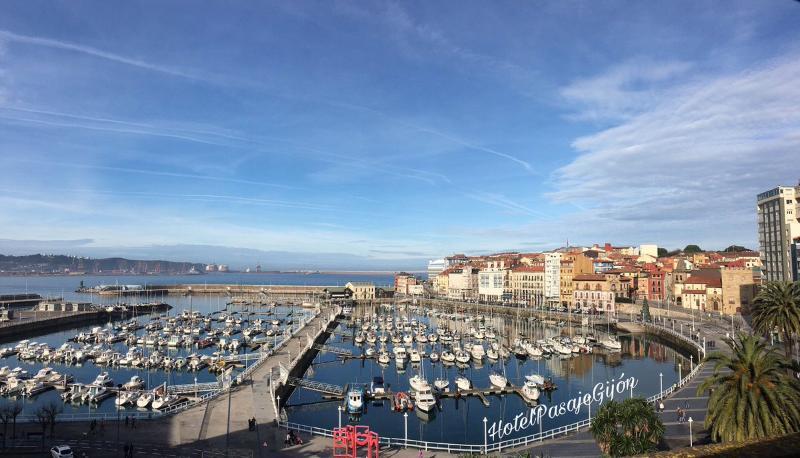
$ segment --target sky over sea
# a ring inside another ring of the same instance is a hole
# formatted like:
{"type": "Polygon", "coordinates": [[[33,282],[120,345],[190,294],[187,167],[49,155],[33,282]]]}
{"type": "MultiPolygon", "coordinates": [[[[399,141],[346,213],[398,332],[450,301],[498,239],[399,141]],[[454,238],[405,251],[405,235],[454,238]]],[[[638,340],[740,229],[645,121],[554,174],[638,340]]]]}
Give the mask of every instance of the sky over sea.
{"type": "Polygon", "coordinates": [[[795,185],[800,175],[800,1],[749,1],[355,2],[28,1],[0,3],[0,247],[0,251],[54,251],[71,254],[143,254],[222,262],[227,248],[272,252],[345,253],[387,265],[459,252],[538,251],[569,244],[613,243],[620,244],[655,243],[672,249],[691,243],[716,250],[734,243],[757,248],[755,195],[777,185],[795,185]]]}

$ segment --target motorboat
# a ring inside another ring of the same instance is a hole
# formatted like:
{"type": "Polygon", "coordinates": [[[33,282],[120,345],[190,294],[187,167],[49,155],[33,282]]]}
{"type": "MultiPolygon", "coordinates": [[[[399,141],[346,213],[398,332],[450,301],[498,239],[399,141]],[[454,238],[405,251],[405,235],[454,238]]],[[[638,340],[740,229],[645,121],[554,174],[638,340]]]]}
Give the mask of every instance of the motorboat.
{"type": "Polygon", "coordinates": [[[493,348],[490,347],[487,351],[486,349],[486,354],[487,358],[491,360],[495,360],[499,359],[499,356],[498,351],[493,348]]]}
{"type": "Polygon", "coordinates": [[[482,344],[475,344],[471,347],[470,352],[472,357],[477,360],[481,360],[485,355],[486,353],[485,349],[482,344]]]}
{"type": "Polygon", "coordinates": [[[471,390],[472,388],[472,383],[467,377],[463,376],[458,376],[455,380],[456,385],[458,389],[463,390],[471,390]]]}
{"type": "Polygon", "coordinates": [[[172,394],[167,394],[165,395],[157,396],[153,399],[152,404],[152,408],[159,410],[162,410],[180,402],[181,398],[179,396],[172,394]]]}
{"type": "Polygon", "coordinates": [[[377,376],[373,378],[370,390],[371,393],[376,394],[380,393],[381,394],[386,392],[385,390],[383,377],[377,376]]]}
{"type": "Polygon", "coordinates": [[[468,364],[469,363],[471,358],[470,354],[465,351],[461,350],[459,350],[456,354],[455,358],[457,362],[464,364],[468,364]]]}
{"type": "Polygon", "coordinates": [[[98,404],[103,400],[113,395],[113,394],[105,385],[99,385],[94,384],[87,386],[87,391],[83,394],[82,401],[92,404],[98,404]]]}
{"type": "Polygon", "coordinates": [[[436,352],[434,351],[430,353],[429,357],[432,362],[437,362],[440,358],[439,354],[436,352]]]}
{"type": "Polygon", "coordinates": [[[61,397],[64,402],[80,402],[84,394],[87,389],[85,385],[81,383],[76,383],[74,384],[68,385],[67,389],[61,394],[61,397]]]}
{"type": "Polygon", "coordinates": [[[397,346],[393,348],[394,355],[395,353],[396,364],[400,365],[405,364],[406,359],[407,357],[407,353],[405,347],[399,346],[397,346]]]}
{"type": "Polygon", "coordinates": [[[140,390],[144,388],[145,384],[143,380],[139,376],[135,375],[131,377],[131,379],[122,386],[123,390],[131,391],[140,390]]]}
{"type": "Polygon", "coordinates": [[[521,390],[522,396],[528,401],[538,401],[540,394],[539,385],[527,379],[521,390]]]}
{"type": "Polygon", "coordinates": [[[439,391],[444,391],[448,388],[449,384],[448,380],[444,378],[437,378],[434,382],[434,387],[439,391]]]}
{"type": "Polygon", "coordinates": [[[115,405],[121,407],[129,404],[133,404],[138,396],[132,392],[123,391],[119,391],[115,400],[115,405]]]}
{"type": "Polygon", "coordinates": [[[385,352],[381,352],[378,358],[378,361],[380,364],[387,365],[390,363],[390,358],[389,353],[384,351],[385,352]]]}
{"type": "Polygon", "coordinates": [[[436,400],[429,386],[427,389],[416,391],[414,394],[414,398],[416,405],[418,409],[424,412],[429,412],[433,410],[436,404],[436,400]]]}
{"type": "Polygon", "coordinates": [[[420,352],[416,349],[411,349],[409,353],[411,363],[417,363],[421,362],[421,357],[420,352]]]}
{"type": "Polygon", "coordinates": [[[154,398],[153,392],[144,392],[137,398],[136,403],[137,407],[144,408],[149,407],[152,402],[154,398]]]}
{"type": "Polygon", "coordinates": [[[105,370],[97,376],[92,385],[103,386],[113,386],[113,380],[105,370]]]}
{"type": "Polygon", "coordinates": [[[359,385],[351,385],[348,390],[345,397],[346,403],[346,409],[348,413],[353,414],[357,414],[362,412],[364,405],[364,388],[359,385]]]}

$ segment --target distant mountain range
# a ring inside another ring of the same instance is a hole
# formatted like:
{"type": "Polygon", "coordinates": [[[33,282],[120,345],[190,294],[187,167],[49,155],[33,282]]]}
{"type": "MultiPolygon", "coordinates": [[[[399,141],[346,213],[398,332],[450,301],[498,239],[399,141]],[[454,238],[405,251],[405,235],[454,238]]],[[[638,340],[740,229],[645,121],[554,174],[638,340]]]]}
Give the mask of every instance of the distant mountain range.
{"type": "Polygon", "coordinates": [[[146,274],[150,273],[171,274],[184,274],[194,270],[201,273],[205,265],[197,263],[178,262],[159,260],[135,260],[116,257],[95,259],[91,258],[62,255],[52,255],[35,254],[16,256],[0,255],[0,274],[18,274],[33,273],[44,274],[67,273],[87,273],[146,274]]]}

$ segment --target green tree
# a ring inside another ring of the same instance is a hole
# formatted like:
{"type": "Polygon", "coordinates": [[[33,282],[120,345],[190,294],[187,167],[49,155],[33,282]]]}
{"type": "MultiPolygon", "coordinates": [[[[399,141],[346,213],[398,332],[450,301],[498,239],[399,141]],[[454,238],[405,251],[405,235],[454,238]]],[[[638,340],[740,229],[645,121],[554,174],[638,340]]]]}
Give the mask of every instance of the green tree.
{"type": "Polygon", "coordinates": [[[693,244],[689,244],[684,248],[683,252],[687,254],[704,252],[703,251],[698,245],[693,244]]]}
{"type": "Polygon", "coordinates": [[[800,382],[787,374],[785,370],[787,363],[774,348],[769,348],[759,337],[741,334],[727,344],[733,352],[729,355],[717,352],[708,355],[707,362],[714,365],[714,373],[697,388],[698,395],[711,388],[705,425],[709,429],[713,440],[740,441],[786,434],[800,430],[800,382]]]}
{"type": "Polygon", "coordinates": [[[666,248],[660,247],[658,248],[657,249],[657,256],[659,257],[663,257],[668,256],[669,252],[666,248]]]}
{"type": "Polygon", "coordinates": [[[649,308],[649,304],[647,298],[644,298],[642,304],[641,315],[642,313],[642,320],[646,322],[650,322],[651,318],[649,308]]]}
{"type": "Polygon", "coordinates": [[[640,398],[632,398],[619,402],[611,401],[603,405],[591,422],[590,430],[604,454],[615,456],[629,456],[652,452],[662,440],[664,433],[664,426],[653,406],[644,399],[640,398]]]}
{"type": "Polygon", "coordinates": [[[763,334],[770,333],[776,330],[781,333],[784,342],[786,359],[791,360],[794,339],[794,335],[800,332],[800,282],[770,282],[763,286],[754,300],[752,312],[752,321],[754,329],[763,334]]]}

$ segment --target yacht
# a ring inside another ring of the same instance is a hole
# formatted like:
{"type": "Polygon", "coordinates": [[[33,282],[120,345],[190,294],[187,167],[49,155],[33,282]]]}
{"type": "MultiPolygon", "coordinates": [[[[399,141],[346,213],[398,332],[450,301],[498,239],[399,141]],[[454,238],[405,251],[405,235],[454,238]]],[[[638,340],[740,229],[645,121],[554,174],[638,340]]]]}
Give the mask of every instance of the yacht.
{"type": "Polygon", "coordinates": [[[429,386],[425,389],[421,390],[415,392],[414,395],[416,406],[418,409],[424,412],[429,412],[433,410],[436,404],[436,400],[429,386]]]}
{"type": "Polygon", "coordinates": [[[94,404],[98,404],[103,400],[113,395],[114,394],[105,387],[107,386],[92,384],[87,387],[87,391],[82,395],[82,401],[94,404]]]}
{"type": "Polygon", "coordinates": [[[417,363],[421,362],[421,356],[418,350],[416,349],[411,349],[409,353],[411,363],[417,363]]]}
{"type": "Polygon", "coordinates": [[[81,383],[76,383],[68,386],[66,390],[61,394],[61,397],[64,402],[78,402],[82,399],[83,395],[87,389],[85,385],[81,383]]]}
{"type": "Polygon", "coordinates": [[[104,386],[113,386],[113,380],[106,371],[102,371],[96,378],[93,383],[93,385],[104,386]]]}
{"type": "Polygon", "coordinates": [[[440,355],[440,359],[445,362],[451,363],[455,361],[456,357],[455,354],[448,350],[444,350],[440,355]]]}
{"type": "Polygon", "coordinates": [[[446,391],[449,385],[449,381],[447,379],[443,378],[437,378],[434,382],[434,387],[439,391],[446,391]]]}
{"type": "Polygon", "coordinates": [[[129,404],[133,404],[138,396],[134,393],[125,391],[119,391],[115,400],[115,405],[121,407],[129,404]]]}
{"type": "Polygon", "coordinates": [[[468,364],[469,363],[471,358],[470,354],[465,351],[461,350],[459,350],[456,354],[455,358],[457,362],[464,364],[468,364]]]}
{"type": "Polygon", "coordinates": [[[609,350],[621,350],[621,342],[615,338],[609,336],[609,337],[601,340],[600,343],[603,347],[609,350]]]}
{"type": "Polygon", "coordinates": [[[545,381],[544,377],[538,374],[533,374],[529,375],[525,376],[526,381],[532,382],[533,383],[538,386],[539,386],[543,385],[545,381]]]}
{"type": "Polygon", "coordinates": [[[381,352],[378,358],[378,361],[380,364],[387,365],[390,363],[390,357],[388,353],[388,352],[383,351],[385,352],[381,352]]]}
{"type": "Polygon", "coordinates": [[[152,408],[159,410],[168,408],[169,407],[180,402],[180,397],[176,395],[172,394],[165,394],[167,395],[158,396],[153,399],[152,404],[152,408]]]}
{"type": "Polygon", "coordinates": [[[437,352],[433,351],[432,351],[429,356],[430,360],[433,362],[437,362],[440,358],[439,354],[437,352]]]}
{"type": "Polygon", "coordinates": [[[394,355],[395,353],[396,364],[400,365],[405,364],[406,359],[407,355],[405,347],[399,346],[397,346],[393,348],[394,355]]]}

